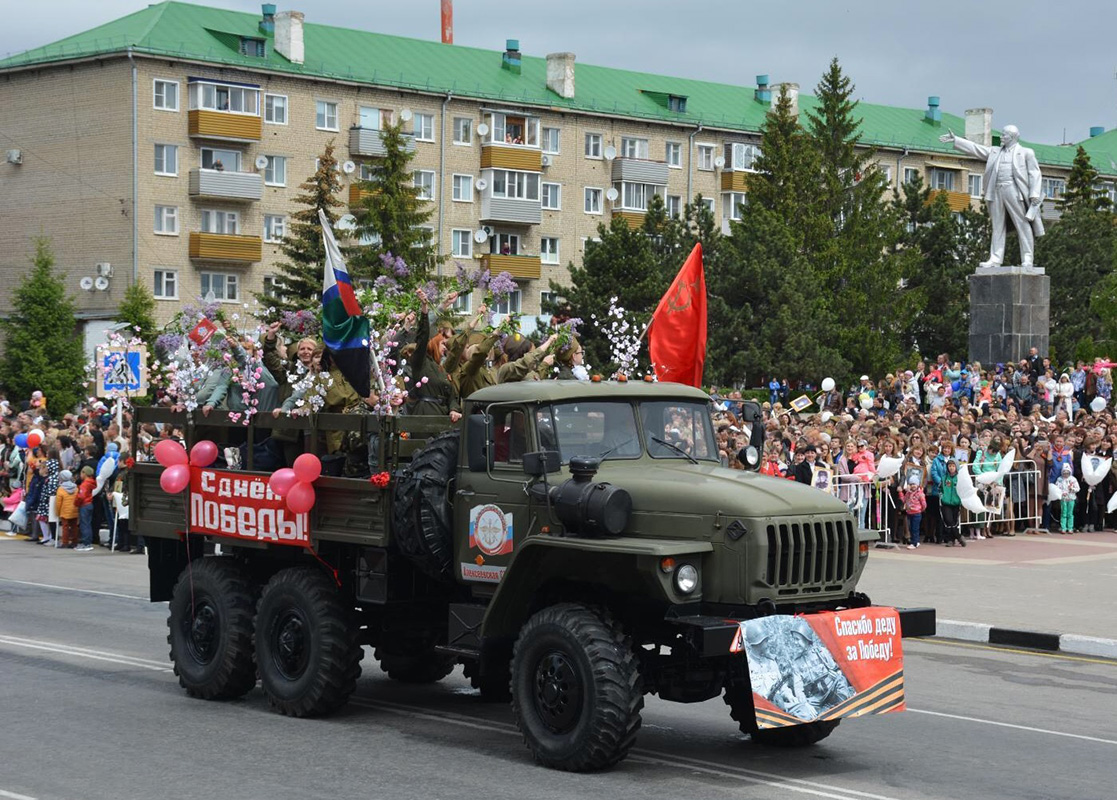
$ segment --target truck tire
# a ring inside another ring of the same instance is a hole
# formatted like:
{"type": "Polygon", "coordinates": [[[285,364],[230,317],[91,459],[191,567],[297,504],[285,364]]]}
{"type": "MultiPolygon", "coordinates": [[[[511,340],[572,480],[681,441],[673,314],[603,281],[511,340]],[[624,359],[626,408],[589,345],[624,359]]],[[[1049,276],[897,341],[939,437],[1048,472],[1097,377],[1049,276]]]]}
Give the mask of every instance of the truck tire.
{"type": "Polygon", "coordinates": [[[229,699],[243,696],[256,685],[256,669],[252,644],[257,588],[244,574],[239,564],[229,557],[207,557],[193,562],[180,575],[173,590],[168,618],[170,657],[180,684],[190,696],[210,700],[229,699]]]}
{"type": "Polygon", "coordinates": [[[352,613],[340,599],[335,582],[316,568],[297,567],[285,569],[275,574],[264,588],[257,609],[256,657],[261,683],[271,706],[282,714],[298,717],[315,716],[329,713],[344,705],[355,689],[363,653],[355,635],[356,629],[352,613]]]}
{"type": "Polygon", "coordinates": [[[630,642],[612,617],[578,604],[563,603],[540,610],[526,622],[514,646],[511,673],[512,709],[523,738],[538,763],[557,770],[585,771],[608,768],[624,759],[635,740],[640,727],[643,696],[636,655],[630,642]]]}
{"type": "Polygon", "coordinates": [[[841,720],[827,720],[786,727],[761,729],[757,726],[751,688],[747,686],[741,687],[734,686],[726,689],[724,700],[729,707],[732,719],[738,723],[741,732],[749,734],[752,742],[764,746],[782,748],[798,748],[812,745],[826,738],[839,724],[841,720]]]}
{"type": "Polygon", "coordinates": [[[394,515],[393,535],[400,549],[418,569],[435,580],[446,581],[452,579],[451,565],[453,553],[452,530],[453,511],[452,498],[460,438],[458,430],[450,430],[432,438],[426,447],[416,454],[410,465],[397,480],[393,509],[394,515]]]}
{"type": "Polygon", "coordinates": [[[394,681],[411,684],[426,684],[438,682],[452,672],[456,664],[456,659],[431,652],[419,655],[408,655],[385,653],[380,647],[374,651],[374,656],[379,661],[381,669],[394,681]]]}

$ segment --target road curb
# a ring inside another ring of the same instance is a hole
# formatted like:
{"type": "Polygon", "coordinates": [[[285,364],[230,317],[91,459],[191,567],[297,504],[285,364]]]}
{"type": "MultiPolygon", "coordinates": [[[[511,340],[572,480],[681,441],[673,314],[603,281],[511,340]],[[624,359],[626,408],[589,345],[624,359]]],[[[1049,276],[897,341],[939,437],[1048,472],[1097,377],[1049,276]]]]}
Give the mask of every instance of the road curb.
{"type": "Polygon", "coordinates": [[[940,638],[1011,646],[1055,652],[1061,652],[1117,659],[1117,640],[1072,634],[1058,634],[997,627],[988,624],[953,620],[937,620],[935,638],[940,638]]]}

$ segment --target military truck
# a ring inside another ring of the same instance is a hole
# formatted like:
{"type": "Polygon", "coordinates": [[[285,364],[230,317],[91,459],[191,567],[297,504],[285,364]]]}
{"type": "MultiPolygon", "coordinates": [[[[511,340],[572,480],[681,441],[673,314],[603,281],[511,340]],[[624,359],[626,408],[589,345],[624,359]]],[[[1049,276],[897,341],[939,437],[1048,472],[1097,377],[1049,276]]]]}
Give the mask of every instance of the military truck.
{"type": "MultiPolygon", "coordinates": [[[[745,631],[750,620],[778,620],[871,606],[856,588],[875,534],[860,530],[844,502],[808,486],[757,474],[764,429],[759,407],[748,403],[744,413],[753,436],[741,454],[749,469],[733,470],[720,466],[710,396],[697,389],[670,383],[545,381],[506,384],[482,389],[466,399],[463,419],[454,426],[443,417],[332,415],[277,419],[259,414],[248,427],[156,409],[137,409],[138,421],[183,427],[187,440],[244,438],[242,471],[193,468],[189,493],[174,496],[160,489],[158,463],[138,463],[132,473],[132,524],[148,545],[151,601],[169,601],[169,654],[182,687],[193,697],[218,700],[243,696],[259,683],[275,711],[297,717],[327,714],[343,705],[356,687],[364,645],[391,679],[409,683],[438,682],[460,664],[482,699],[508,702],[534,759],[548,767],[580,771],[609,767],[624,758],[636,739],[645,694],[688,704],[723,696],[740,728],[761,744],[797,747],[828,736],[840,720],[821,716],[782,728],[759,724],[747,661],[767,632],[745,631]],[[276,430],[307,452],[320,452],[325,433],[336,430],[373,446],[372,479],[324,475],[315,482],[316,503],[304,519],[287,514],[252,461],[276,430]]],[[[933,610],[900,611],[903,636],[934,633],[933,610]]],[[[787,674],[772,691],[787,693],[803,677],[787,674]]]]}

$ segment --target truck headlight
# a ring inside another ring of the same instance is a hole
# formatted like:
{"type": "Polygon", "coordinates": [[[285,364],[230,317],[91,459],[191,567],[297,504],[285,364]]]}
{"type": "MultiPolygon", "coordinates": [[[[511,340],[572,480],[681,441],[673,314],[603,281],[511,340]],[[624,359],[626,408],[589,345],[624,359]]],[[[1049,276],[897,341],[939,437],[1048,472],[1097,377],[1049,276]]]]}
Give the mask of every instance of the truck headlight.
{"type": "Polygon", "coordinates": [[[759,453],[756,447],[750,445],[744,449],[744,460],[748,468],[756,467],[760,461],[759,453]]]}
{"type": "Polygon", "coordinates": [[[698,588],[699,576],[698,571],[696,567],[690,564],[682,564],[676,568],[674,580],[677,590],[684,595],[693,593],[698,588]]]}

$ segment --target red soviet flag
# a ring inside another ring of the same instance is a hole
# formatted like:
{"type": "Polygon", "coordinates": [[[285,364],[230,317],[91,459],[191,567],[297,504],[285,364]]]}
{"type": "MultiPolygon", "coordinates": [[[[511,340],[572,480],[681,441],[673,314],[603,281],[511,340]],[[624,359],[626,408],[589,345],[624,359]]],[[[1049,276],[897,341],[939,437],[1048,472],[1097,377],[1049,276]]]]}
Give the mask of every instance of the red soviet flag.
{"type": "Polygon", "coordinates": [[[707,308],[701,244],[697,243],[654,312],[649,330],[649,352],[658,380],[682,383],[697,387],[701,387],[707,339],[707,308]]]}

